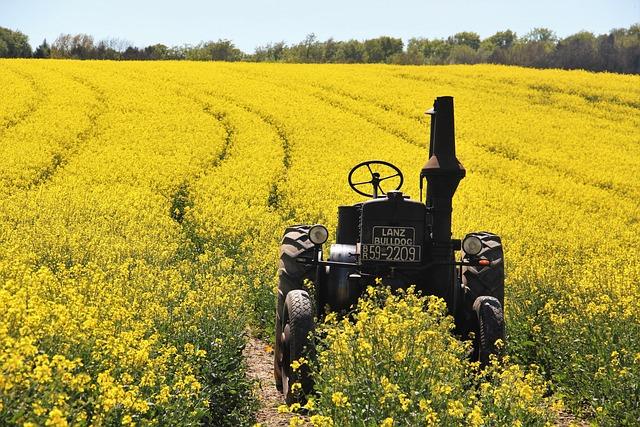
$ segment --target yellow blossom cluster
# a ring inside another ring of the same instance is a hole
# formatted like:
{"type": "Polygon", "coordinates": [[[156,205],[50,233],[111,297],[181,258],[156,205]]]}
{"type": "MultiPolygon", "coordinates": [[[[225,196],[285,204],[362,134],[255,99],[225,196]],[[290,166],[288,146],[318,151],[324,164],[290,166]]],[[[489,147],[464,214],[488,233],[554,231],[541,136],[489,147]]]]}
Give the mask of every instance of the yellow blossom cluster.
{"type": "MultiPolygon", "coordinates": [[[[373,368],[350,379],[378,390],[367,398],[390,411],[377,421],[399,425],[406,411],[422,415],[424,423],[500,424],[499,413],[527,422],[522,412],[538,407],[541,385],[519,366],[537,365],[572,411],[606,424],[632,424],[638,420],[637,385],[640,381],[639,255],[636,236],[640,235],[640,77],[484,65],[435,67],[167,62],[98,62],[2,60],[0,64],[0,198],[0,419],[15,423],[52,424],[195,424],[207,419],[242,424],[252,409],[251,387],[244,378],[241,352],[247,323],[271,335],[278,242],[286,224],[321,222],[334,232],[337,206],[361,200],[346,185],[346,173],[356,163],[374,158],[393,162],[405,172],[405,192],[418,199],[418,172],[427,158],[428,121],[423,114],[436,96],[453,95],[456,103],[457,155],[468,171],[454,199],[454,236],[486,229],[502,236],[506,253],[507,353],[515,364],[497,368],[490,383],[492,399],[471,401],[461,390],[460,355],[465,345],[450,340],[445,320],[418,331],[412,324],[424,314],[415,304],[382,313],[365,306],[352,325],[340,324],[337,334],[353,334],[354,342],[334,338],[326,356],[330,360],[348,349],[365,364],[382,357],[382,349],[393,350],[384,361],[418,369],[431,392],[417,396],[390,372],[373,368]],[[392,331],[374,339],[367,327],[392,331]],[[433,348],[434,357],[428,357],[420,348],[433,348]],[[525,409],[508,405],[525,401],[525,409]]],[[[340,410],[359,404],[345,382],[347,373],[335,368],[335,392],[346,398],[340,410]]],[[[340,424],[329,415],[315,414],[318,425],[340,424]]],[[[432,318],[440,312],[439,302],[431,302],[432,318]]]]}
{"type": "Polygon", "coordinates": [[[314,374],[318,396],[312,412],[321,417],[329,417],[338,425],[360,425],[364,419],[367,425],[396,425],[403,426],[426,425],[509,425],[518,422],[528,425],[547,425],[558,412],[561,401],[554,397],[545,397],[548,385],[534,368],[526,371],[506,358],[503,362],[496,361],[485,370],[480,370],[478,364],[467,360],[468,343],[461,343],[451,335],[452,319],[446,315],[446,307],[443,301],[434,297],[420,298],[411,291],[392,296],[385,288],[369,289],[367,298],[360,301],[354,321],[330,319],[324,323],[319,334],[322,338],[314,374]],[[359,340],[367,340],[377,351],[365,353],[359,350],[359,340]],[[400,348],[404,358],[395,357],[400,348]]]}

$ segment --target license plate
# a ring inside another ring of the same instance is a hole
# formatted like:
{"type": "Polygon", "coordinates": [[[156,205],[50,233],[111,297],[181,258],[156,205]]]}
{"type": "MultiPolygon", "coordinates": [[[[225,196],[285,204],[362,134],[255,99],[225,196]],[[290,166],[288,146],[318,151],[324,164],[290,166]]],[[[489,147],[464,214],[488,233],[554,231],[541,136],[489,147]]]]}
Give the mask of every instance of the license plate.
{"type": "Polygon", "coordinates": [[[361,246],[361,260],[366,261],[408,262],[420,262],[421,258],[421,247],[415,244],[415,228],[411,227],[401,227],[373,226],[372,243],[363,243],[361,246]]]}

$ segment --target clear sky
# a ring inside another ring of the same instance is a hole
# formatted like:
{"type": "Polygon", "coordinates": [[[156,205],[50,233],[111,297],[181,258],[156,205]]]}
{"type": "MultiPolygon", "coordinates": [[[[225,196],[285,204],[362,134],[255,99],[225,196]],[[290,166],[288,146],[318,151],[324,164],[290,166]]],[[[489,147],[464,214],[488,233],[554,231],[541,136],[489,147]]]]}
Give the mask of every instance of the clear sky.
{"type": "Polygon", "coordinates": [[[225,38],[234,41],[237,47],[249,53],[257,46],[276,41],[297,42],[313,31],[320,40],[332,37],[339,40],[368,38],[386,35],[401,37],[405,42],[412,37],[446,37],[460,31],[474,31],[485,37],[508,28],[521,35],[536,27],[548,27],[562,37],[585,29],[598,34],[640,22],[640,0],[438,0],[352,0],[295,1],[291,0],[178,0],[174,1],[160,0],[0,0],[0,26],[20,30],[29,36],[32,45],[38,45],[45,37],[50,43],[61,33],[89,33],[99,40],[105,38],[122,38],[140,47],[159,42],[168,45],[194,44],[203,41],[225,38]]]}

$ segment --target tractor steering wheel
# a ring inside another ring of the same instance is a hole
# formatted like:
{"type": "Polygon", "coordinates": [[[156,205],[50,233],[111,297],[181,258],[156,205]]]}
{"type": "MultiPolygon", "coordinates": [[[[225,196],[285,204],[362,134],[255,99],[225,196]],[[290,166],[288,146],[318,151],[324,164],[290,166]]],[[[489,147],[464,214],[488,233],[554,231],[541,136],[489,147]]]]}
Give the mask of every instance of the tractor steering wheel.
{"type": "Polygon", "coordinates": [[[351,188],[357,193],[364,196],[378,198],[378,192],[387,195],[381,184],[385,180],[393,179],[398,182],[397,186],[392,189],[386,189],[389,191],[399,190],[403,183],[403,175],[399,168],[392,164],[384,161],[376,161],[365,161],[353,167],[349,173],[348,178],[348,182],[351,188]],[[354,182],[354,173],[362,168],[366,168],[371,177],[369,180],[354,182]],[[369,184],[373,186],[373,193],[371,194],[361,191],[358,187],[363,186],[369,184]]]}

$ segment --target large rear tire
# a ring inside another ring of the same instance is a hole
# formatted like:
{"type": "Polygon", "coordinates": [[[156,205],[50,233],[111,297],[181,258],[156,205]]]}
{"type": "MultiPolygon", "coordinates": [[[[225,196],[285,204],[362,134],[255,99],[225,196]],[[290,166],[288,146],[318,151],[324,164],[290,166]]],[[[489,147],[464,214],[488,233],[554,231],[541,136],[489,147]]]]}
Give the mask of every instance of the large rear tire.
{"type": "Polygon", "coordinates": [[[308,335],[314,330],[313,305],[307,292],[303,290],[292,290],[287,294],[284,306],[281,339],[281,373],[283,393],[287,404],[304,401],[307,395],[312,392],[313,384],[309,370],[309,364],[305,363],[295,368],[292,367],[293,362],[303,358],[310,360],[314,349],[308,335]],[[298,383],[302,386],[299,390],[294,390],[293,385],[298,383]]]}
{"type": "Polygon", "coordinates": [[[308,233],[310,226],[306,225],[298,225],[286,228],[280,248],[280,255],[278,273],[279,279],[277,301],[275,329],[274,370],[274,375],[276,386],[279,391],[283,392],[282,371],[281,361],[282,357],[281,352],[282,344],[281,340],[283,331],[283,311],[287,294],[292,290],[303,289],[305,279],[312,279],[312,272],[302,264],[297,262],[297,257],[312,257],[314,244],[309,240],[308,233]]]}
{"type": "MultiPolygon", "coordinates": [[[[491,296],[499,300],[501,305],[504,309],[504,253],[500,236],[484,231],[477,233],[470,233],[469,236],[477,236],[482,242],[482,249],[477,257],[487,259],[492,262],[490,266],[462,266],[462,283],[464,286],[467,301],[473,304],[478,296],[491,296]]],[[[469,260],[469,256],[462,250],[462,261],[469,260]]]]}

